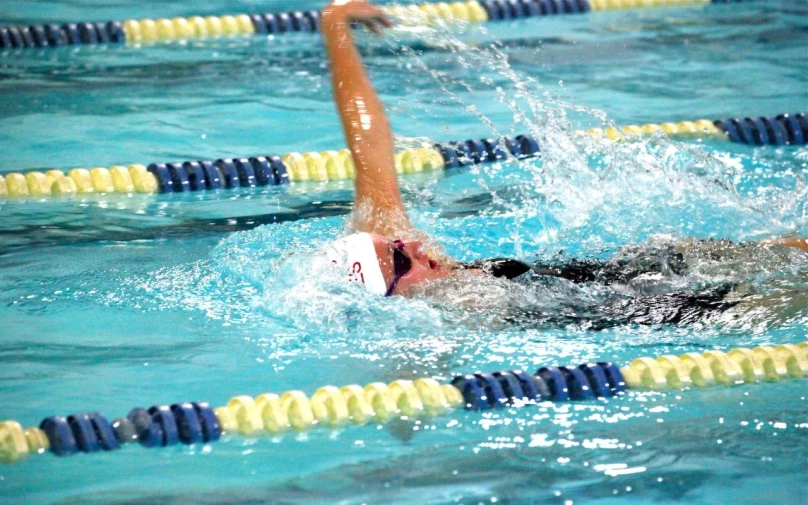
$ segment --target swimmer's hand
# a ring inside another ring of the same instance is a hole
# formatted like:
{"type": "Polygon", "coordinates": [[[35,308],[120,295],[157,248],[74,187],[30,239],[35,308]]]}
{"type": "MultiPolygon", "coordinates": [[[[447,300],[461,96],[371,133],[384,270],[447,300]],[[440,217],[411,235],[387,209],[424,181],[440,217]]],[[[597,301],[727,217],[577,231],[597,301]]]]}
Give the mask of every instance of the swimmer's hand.
{"type": "Polygon", "coordinates": [[[364,25],[372,32],[378,36],[381,32],[381,28],[389,28],[393,25],[383,10],[370,4],[365,0],[335,0],[323,10],[322,18],[323,26],[325,27],[331,24],[342,24],[358,22],[364,25]]]}

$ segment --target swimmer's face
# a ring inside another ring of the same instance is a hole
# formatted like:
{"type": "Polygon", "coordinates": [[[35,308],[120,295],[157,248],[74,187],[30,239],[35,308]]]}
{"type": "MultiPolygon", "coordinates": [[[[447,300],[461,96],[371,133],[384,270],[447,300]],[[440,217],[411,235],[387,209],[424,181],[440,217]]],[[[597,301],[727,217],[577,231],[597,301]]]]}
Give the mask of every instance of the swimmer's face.
{"type": "Polygon", "coordinates": [[[450,273],[436,261],[423,252],[423,243],[419,241],[400,242],[391,240],[381,235],[372,235],[374,245],[386,286],[390,286],[396,278],[394,262],[394,253],[397,248],[410,259],[412,265],[409,271],[400,278],[392,294],[409,295],[415,287],[427,281],[448,277],[450,273]]]}

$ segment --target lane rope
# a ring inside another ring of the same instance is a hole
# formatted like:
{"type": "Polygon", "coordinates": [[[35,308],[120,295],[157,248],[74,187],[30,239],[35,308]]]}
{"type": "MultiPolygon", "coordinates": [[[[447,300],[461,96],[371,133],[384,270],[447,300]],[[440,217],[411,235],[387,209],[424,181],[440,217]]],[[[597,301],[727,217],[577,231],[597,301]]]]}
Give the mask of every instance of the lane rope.
{"type": "MultiPolygon", "coordinates": [[[[344,149],[339,151],[292,153],[243,158],[159,163],[90,168],[75,168],[65,172],[57,169],[45,171],[15,172],[0,176],[0,197],[33,198],[68,196],[92,193],[176,193],[238,188],[284,185],[292,183],[354,180],[355,168],[350,151],[344,149]]],[[[751,145],[764,146],[805,145],[808,138],[808,120],[805,113],[779,115],[775,117],[739,118],[711,121],[706,119],[673,123],[631,125],[620,128],[594,129],[575,132],[617,140],[633,135],[650,135],[660,131],[674,138],[721,139],[751,145]]],[[[521,159],[538,155],[541,149],[535,138],[529,135],[491,139],[473,139],[440,143],[425,147],[407,149],[394,155],[397,174],[407,174],[435,171],[504,160],[510,156],[521,159]]]]}
{"type": "MultiPolygon", "coordinates": [[[[320,31],[321,12],[313,10],[282,13],[224,15],[203,17],[199,16],[151,19],[131,19],[122,21],[90,22],[0,27],[0,48],[11,49],[54,47],[76,45],[135,43],[197,39],[216,37],[255,35],[279,35],[289,33],[314,33],[320,31]]],[[[389,15],[402,19],[414,18],[426,22],[459,22],[476,23],[520,19],[550,15],[587,13],[593,11],[679,6],[688,4],[729,3],[742,0],[473,0],[469,1],[427,3],[416,5],[383,7],[389,15]]]]}
{"type": "Polygon", "coordinates": [[[335,429],[372,423],[380,424],[403,417],[411,419],[435,417],[461,407],[467,410],[485,410],[533,405],[541,402],[592,401],[624,395],[627,390],[674,390],[738,385],[808,377],[808,341],[795,344],[732,349],[726,352],[715,350],[678,356],[641,357],[620,368],[609,362],[586,363],[576,366],[544,366],[531,375],[521,370],[513,370],[456,376],[449,384],[441,384],[433,379],[397,380],[388,384],[376,382],[363,387],[357,385],[321,387],[310,396],[301,391],[261,394],[255,397],[241,395],[231,398],[224,406],[213,408],[206,402],[189,402],[132,409],[126,416],[110,421],[98,412],[78,413],[66,417],[55,415],[46,418],[36,427],[24,428],[15,420],[0,421],[0,460],[9,463],[22,460],[29,454],[49,451],[59,456],[117,450],[125,445],[136,443],[148,448],[217,442],[225,433],[253,437],[311,430],[315,428],[335,429]]]}

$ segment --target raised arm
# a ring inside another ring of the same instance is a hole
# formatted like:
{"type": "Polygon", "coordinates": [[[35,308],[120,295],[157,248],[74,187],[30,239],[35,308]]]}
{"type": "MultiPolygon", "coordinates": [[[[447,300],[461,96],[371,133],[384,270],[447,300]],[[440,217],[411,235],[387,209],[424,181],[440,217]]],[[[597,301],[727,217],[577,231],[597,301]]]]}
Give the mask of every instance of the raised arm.
{"type": "Polygon", "coordinates": [[[361,22],[375,33],[379,33],[379,27],[391,26],[382,10],[369,4],[364,0],[337,0],[324,10],[322,18],[322,32],[331,65],[333,90],[347,143],[352,153],[356,169],[355,192],[355,217],[353,225],[357,231],[363,231],[393,237],[412,229],[403,206],[396,176],[392,132],[382,104],[368,77],[351,33],[351,22],[361,22]]]}

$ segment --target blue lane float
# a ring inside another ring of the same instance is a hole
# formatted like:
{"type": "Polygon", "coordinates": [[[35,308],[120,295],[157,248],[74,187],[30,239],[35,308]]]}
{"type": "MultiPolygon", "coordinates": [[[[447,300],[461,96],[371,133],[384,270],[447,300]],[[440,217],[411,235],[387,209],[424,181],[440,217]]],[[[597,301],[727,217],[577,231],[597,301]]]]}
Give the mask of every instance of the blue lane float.
{"type": "Polygon", "coordinates": [[[50,24],[46,25],[45,29],[47,44],[43,43],[42,46],[61,46],[67,44],[67,36],[61,29],[58,25],[50,24]]]}
{"type": "MultiPolygon", "coordinates": [[[[808,138],[808,127],[804,128],[796,118],[787,114],[783,114],[776,117],[778,123],[782,124],[787,133],[788,143],[794,145],[805,145],[808,138]]],[[[804,114],[798,114],[797,116],[804,116],[804,114]]]]}
{"type": "Polygon", "coordinates": [[[589,12],[592,8],[588,0],[481,0],[480,4],[486,12],[490,21],[498,21],[561,14],[575,14],[589,12]]]}
{"type": "Polygon", "coordinates": [[[204,442],[214,442],[220,439],[222,431],[217,418],[213,410],[207,402],[193,402],[191,403],[197,415],[201,425],[202,433],[204,442]]]}
{"type": "Polygon", "coordinates": [[[785,145],[805,145],[808,137],[808,121],[804,112],[792,115],[782,114],[775,117],[763,116],[757,117],[735,118],[714,121],[715,126],[725,133],[732,142],[761,146],[766,145],[780,146],[785,145]]]}
{"type": "Polygon", "coordinates": [[[153,163],[148,165],[147,170],[154,175],[157,181],[158,192],[163,193],[169,193],[174,192],[173,180],[165,163],[153,163]]]}
{"type": "Polygon", "coordinates": [[[570,398],[566,380],[563,374],[559,368],[554,366],[547,367],[543,367],[537,371],[537,375],[545,381],[548,386],[552,400],[558,402],[568,401],[570,398]]]}
{"type": "Polygon", "coordinates": [[[96,412],[72,414],[66,418],[59,416],[51,416],[41,421],[40,428],[47,437],[50,444],[50,450],[55,454],[61,456],[71,455],[80,452],[90,453],[101,451],[112,451],[120,448],[120,443],[111,425],[104,416],[96,412]]]}
{"type": "Polygon", "coordinates": [[[183,162],[180,168],[187,173],[189,184],[189,189],[193,191],[207,190],[207,176],[199,162],[183,162]]]}
{"type": "Polygon", "coordinates": [[[232,159],[219,159],[214,162],[214,167],[219,170],[222,175],[225,187],[229,189],[240,187],[239,175],[232,159]]]}
{"type": "Polygon", "coordinates": [[[75,414],[67,417],[67,423],[74,435],[78,450],[87,453],[96,452],[100,450],[101,446],[96,435],[93,427],[87,414],[75,414]]]}
{"type": "Polygon", "coordinates": [[[248,187],[255,187],[258,185],[255,172],[252,165],[248,159],[244,158],[240,158],[233,161],[238,173],[241,186],[248,187]]]}
{"type": "Polygon", "coordinates": [[[157,427],[159,434],[159,446],[171,446],[179,443],[179,430],[174,416],[171,410],[168,406],[153,406],[149,408],[148,413],[152,419],[152,424],[157,427]]]}
{"type": "Polygon", "coordinates": [[[172,181],[173,191],[176,192],[185,192],[190,191],[190,182],[188,178],[188,174],[181,163],[167,163],[165,165],[172,181]]]}
{"type": "Polygon", "coordinates": [[[125,43],[125,35],[121,21],[110,21],[108,22],[91,22],[37,25],[25,26],[14,26],[0,27],[0,48],[54,47],[66,45],[90,45],[112,43],[125,43]]]}
{"type": "Polygon", "coordinates": [[[593,389],[590,384],[587,376],[577,367],[569,367],[563,366],[559,368],[564,376],[569,390],[570,398],[577,400],[589,400],[594,399],[593,389]]]}
{"type": "Polygon", "coordinates": [[[289,183],[287,169],[279,156],[274,155],[232,159],[227,158],[214,161],[189,161],[173,163],[151,163],[146,169],[153,174],[157,180],[159,193],[164,193],[209,190],[222,188],[255,187],[280,185],[289,183]]]}
{"type": "Polygon", "coordinates": [[[492,408],[493,404],[489,402],[488,396],[483,386],[475,375],[466,375],[456,377],[452,380],[451,384],[459,390],[463,396],[466,407],[472,410],[486,410],[492,408]]]}
{"type": "Polygon", "coordinates": [[[61,416],[50,416],[42,421],[39,427],[47,436],[49,443],[51,452],[58,456],[63,456],[75,454],[78,450],[75,438],[72,431],[65,418],[61,416]]]}
{"type": "Polygon", "coordinates": [[[104,416],[97,412],[90,412],[88,416],[98,440],[101,449],[108,451],[116,450],[120,448],[120,445],[117,439],[110,423],[104,416]]]}
{"type": "Polygon", "coordinates": [[[130,443],[135,440],[145,447],[165,447],[180,444],[186,444],[216,442],[221,436],[221,429],[213,411],[207,402],[190,402],[174,404],[170,406],[153,406],[148,409],[138,408],[132,409],[126,418],[115,421],[117,441],[121,443],[130,443]]]}
{"type": "Polygon", "coordinates": [[[151,414],[144,409],[139,407],[131,410],[127,415],[128,422],[132,425],[135,435],[135,439],[143,446],[149,448],[162,446],[162,434],[159,425],[153,421],[151,414]]]}
{"type": "Polygon", "coordinates": [[[253,157],[246,160],[250,166],[254,174],[257,185],[262,186],[275,184],[275,179],[272,173],[272,169],[266,157],[260,156],[262,157],[253,157]]]}
{"type": "Polygon", "coordinates": [[[204,442],[204,438],[202,430],[202,424],[193,406],[189,403],[175,404],[170,407],[176,421],[177,425],[178,436],[181,442],[185,444],[190,444],[204,442]]]}
{"type": "Polygon", "coordinates": [[[572,400],[581,401],[612,397],[625,392],[625,381],[619,369],[613,364],[605,362],[583,364],[577,367],[554,366],[542,367],[532,376],[520,370],[498,372],[491,374],[480,373],[457,376],[450,382],[461,392],[467,410],[488,410],[527,401],[546,401],[563,402],[572,400]]]}

